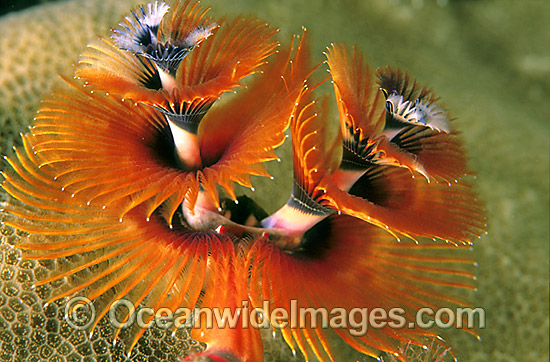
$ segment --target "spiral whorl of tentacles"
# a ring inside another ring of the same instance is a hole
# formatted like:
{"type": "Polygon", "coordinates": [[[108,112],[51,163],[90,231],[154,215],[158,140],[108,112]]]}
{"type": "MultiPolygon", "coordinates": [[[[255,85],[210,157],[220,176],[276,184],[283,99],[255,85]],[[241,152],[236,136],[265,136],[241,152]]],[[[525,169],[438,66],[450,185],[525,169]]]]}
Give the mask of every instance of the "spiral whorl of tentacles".
{"type": "MultiPolygon", "coordinates": [[[[409,326],[419,308],[465,305],[460,295],[464,288],[473,289],[472,261],[460,252],[484,232],[484,214],[471,188],[463,179],[467,173],[465,156],[450,119],[433,94],[397,69],[383,68],[375,76],[354,49],[352,56],[344,46],[334,45],[326,53],[340,120],[340,134],[332,140],[325,131],[331,118],[326,101],[316,102],[317,83],[310,81],[318,67],[310,66],[306,33],[277,52],[276,31],[259,20],[212,20],[198,3],[187,1],[170,6],[155,1],[131,13],[110,38],[102,38],[83,51],[74,77],[44,101],[29,132],[23,136],[23,148],[7,159],[12,169],[4,171],[2,187],[13,199],[4,209],[5,223],[30,235],[19,247],[32,259],[78,258],[38,285],[68,277],[71,287],[51,299],[82,295],[95,301],[98,319],[107,314],[113,302],[122,298],[152,308],[227,308],[234,313],[244,305],[266,308],[265,313],[296,308],[317,308],[345,314],[356,308],[400,308],[404,327],[389,325],[362,333],[348,323],[315,326],[320,313],[299,326],[267,318],[267,327],[279,331],[293,351],[322,361],[337,360],[344,347],[375,356],[387,351],[404,360],[403,345],[424,345],[440,332],[409,326]],[[286,205],[260,222],[262,211],[252,201],[238,206],[252,217],[237,218],[218,197],[220,188],[228,199],[237,200],[233,183],[251,187],[250,176],[268,176],[264,163],[277,158],[273,150],[282,144],[290,126],[294,156],[294,188],[286,205]],[[223,103],[215,102],[227,92],[238,93],[223,103]],[[255,73],[253,81],[243,88],[242,78],[255,73]],[[415,242],[399,242],[399,237],[411,237],[415,242]]],[[[262,361],[263,351],[259,329],[240,325],[236,328],[206,328],[202,325],[192,329],[195,337],[209,346],[202,357],[244,361],[262,361]]],[[[145,330],[132,325],[132,347],[145,330]]],[[[245,309],[237,313],[237,323],[244,322],[245,309]]]]}

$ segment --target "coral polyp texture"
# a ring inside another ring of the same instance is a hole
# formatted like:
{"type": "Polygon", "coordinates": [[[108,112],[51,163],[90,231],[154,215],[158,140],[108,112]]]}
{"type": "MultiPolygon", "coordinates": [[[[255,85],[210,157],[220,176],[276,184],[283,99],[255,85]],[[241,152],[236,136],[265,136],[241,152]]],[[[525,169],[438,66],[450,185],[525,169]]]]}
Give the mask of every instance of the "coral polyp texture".
{"type": "Polygon", "coordinates": [[[64,350],[89,349],[91,344],[118,346],[112,354],[142,351],[141,338],[150,333],[167,346],[164,358],[199,360],[262,361],[272,334],[280,336],[290,352],[307,360],[340,361],[352,355],[378,357],[387,353],[404,362],[411,358],[410,348],[433,348],[452,354],[437,323],[461,328],[477,337],[476,329],[464,320],[437,315],[428,329],[417,323],[418,310],[466,307],[468,290],[475,290],[471,246],[486,230],[484,211],[472,189],[465,154],[451,118],[433,92],[396,67],[372,69],[355,48],[333,43],[327,50],[325,64],[311,63],[308,31],[277,42],[276,29],[255,18],[214,18],[200,3],[188,0],[171,4],[156,1],[136,8],[107,36],[88,45],[79,58],[73,78],[66,78],[47,96],[4,171],[2,187],[10,197],[2,206],[2,225],[26,264],[43,269],[31,281],[33,290],[46,289],[44,310],[57,309],[52,324],[86,340],[64,350]],[[284,143],[289,133],[293,156],[293,183],[287,203],[270,215],[251,198],[239,194],[235,184],[254,189],[252,176],[270,177],[265,163],[279,159],[274,151],[284,143]],[[377,310],[376,328],[368,328],[369,319],[356,324],[357,312],[362,317],[377,310]],[[330,112],[329,96],[334,98],[337,112],[330,112]],[[166,321],[158,311],[178,317],[166,321]],[[90,302],[71,306],[73,300],[90,302]],[[329,78],[333,89],[325,87],[329,78]]]}
{"type": "Polygon", "coordinates": [[[78,59],[78,55],[84,48],[87,42],[117,23],[130,7],[139,4],[139,0],[126,0],[114,2],[95,0],[66,2],[61,5],[55,2],[13,13],[8,14],[0,18],[0,25],[5,35],[0,41],[1,56],[0,61],[0,136],[2,140],[0,150],[2,154],[6,154],[14,144],[20,144],[17,136],[22,129],[29,124],[37,110],[41,99],[59,79],[58,74],[71,75],[73,65],[78,59]],[[65,14],[72,14],[68,18],[65,14]]]}

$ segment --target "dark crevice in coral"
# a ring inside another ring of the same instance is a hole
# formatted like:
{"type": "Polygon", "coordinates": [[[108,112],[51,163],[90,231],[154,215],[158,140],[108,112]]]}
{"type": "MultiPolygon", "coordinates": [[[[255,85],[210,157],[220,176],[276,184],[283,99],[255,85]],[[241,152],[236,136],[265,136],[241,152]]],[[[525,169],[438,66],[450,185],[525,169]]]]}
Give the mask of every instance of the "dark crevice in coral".
{"type": "Polygon", "coordinates": [[[45,3],[58,1],[60,0],[2,0],[0,3],[0,16],[8,13],[22,10],[29,7],[45,3]]]}

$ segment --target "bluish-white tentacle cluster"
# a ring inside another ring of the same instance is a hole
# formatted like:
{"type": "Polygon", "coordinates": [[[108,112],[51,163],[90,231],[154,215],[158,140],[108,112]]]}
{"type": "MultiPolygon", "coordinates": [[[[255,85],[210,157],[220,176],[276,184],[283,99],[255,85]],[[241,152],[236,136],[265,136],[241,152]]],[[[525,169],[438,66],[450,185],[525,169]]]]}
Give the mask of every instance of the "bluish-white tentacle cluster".
{"type": "Polygon", "coordinates": [[[405,100],[404,97],[396,92],[388,95],[386,99],[386,111],[390,114],[398,121],[414,125],[420,125],[428,127],[439,132],[450,133],[450,121],[445,111],[434,102],[418,99],[414,101],[410,100],[405,100]]]}

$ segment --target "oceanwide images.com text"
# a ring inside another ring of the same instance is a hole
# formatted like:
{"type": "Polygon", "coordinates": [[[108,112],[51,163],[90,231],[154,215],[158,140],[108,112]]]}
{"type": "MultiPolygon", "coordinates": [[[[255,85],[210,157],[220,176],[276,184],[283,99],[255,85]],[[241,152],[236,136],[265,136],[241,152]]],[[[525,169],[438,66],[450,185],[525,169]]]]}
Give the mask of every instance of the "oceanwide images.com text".
{"type": "MultiPolygon", "coordinates": [[[[443,308],[435,310],[430,308],[422,308],[417,311],[413,322],[407,319],[405,310],[401,308],[355,308],[349,309],[336,307],[331,309],[298,307],[298,300],[291,300],[288,308],[270,308],[270,301],[263,301],[261,307],[252,307],[249,301],[243,301],[240,306],[233,308],[179,308],[173,311],[168,308],[160,308],[156,310],[146,307],[134,307],[133,303],[125,299],[121,299],[114,302],[110,307],[107,317],[114,328],[126,328],[136,324],[141,328],[147,328],[153,324],[160,328],[172,329],[185,328],[275,328],[280,329],[289,328],[319,328],[348,329],[353,336],[365,336],[370,328],[380,329],[389,327],[393,329],[416,328],[428,329],[435,327],[444,329],[451,328],[485,328],[485,311],[481,308],[443,308]]],[[[68,301],[65,307],[65,319],[73,328],[83,330],[91,326],[95,320],[95,308],[92,302],[84,297],[74,297],[68,301]]]]}

